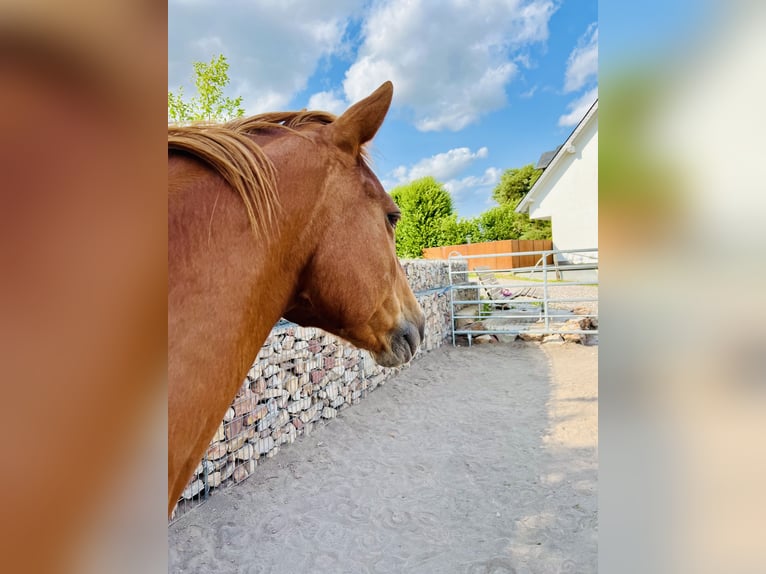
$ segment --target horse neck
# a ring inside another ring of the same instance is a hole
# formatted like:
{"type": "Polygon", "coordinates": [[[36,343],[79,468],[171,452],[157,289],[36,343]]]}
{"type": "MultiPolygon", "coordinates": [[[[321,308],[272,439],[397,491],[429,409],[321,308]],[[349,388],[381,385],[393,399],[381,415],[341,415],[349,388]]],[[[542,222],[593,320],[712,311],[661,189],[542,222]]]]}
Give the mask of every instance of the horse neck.
{"type": "Polygon", "coordinates": [[[268,334],[287,306],[305,258],[305,247],[289,239],[295,227],[287,213],[269,232],[268,237],[255,238],[240,197],[209,171],[187,160],[173,159],[182,165],[171,165],[170,174],[168,249],[169,422],[170,453],[177,461],[169,460],[169,480],[174,480],[174,474],[184,477],[192,471],[181,467],[197,463],[268,334]]]}

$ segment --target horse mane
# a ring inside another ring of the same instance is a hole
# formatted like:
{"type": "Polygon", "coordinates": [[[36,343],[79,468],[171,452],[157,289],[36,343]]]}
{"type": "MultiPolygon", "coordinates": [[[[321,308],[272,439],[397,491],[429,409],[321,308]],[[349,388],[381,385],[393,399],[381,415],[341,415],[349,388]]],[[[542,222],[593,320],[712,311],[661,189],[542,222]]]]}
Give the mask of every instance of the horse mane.
{"type": "Polygon", "coordinates": [[[251,226],[255,235],[267,233],[274,222],[279,209],[275,167],[263,151],[249,136],[277,129],[286,130],[300,135],[299,129],[308,125],[325,125],[333,122],[337,117],[327,112],[301,110],[297,112],[274,112],[235,119],[222,124],[200,122],[185,126],[168,124],[168,150],[186,153],[198,159],[216,171],[243,199],[251,226]]]}

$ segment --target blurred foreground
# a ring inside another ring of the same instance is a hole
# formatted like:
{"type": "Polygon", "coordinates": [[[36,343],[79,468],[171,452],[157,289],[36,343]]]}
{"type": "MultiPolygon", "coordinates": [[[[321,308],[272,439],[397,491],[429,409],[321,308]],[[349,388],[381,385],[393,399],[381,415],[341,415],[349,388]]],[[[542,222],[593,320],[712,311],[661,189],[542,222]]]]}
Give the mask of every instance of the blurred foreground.
{"type": "MultiPolygon", "coordinates": [[[[761,299],[766,290],[766,186],[763,173],[762,139],[765,132],[766,70],[761,59],[766,52],[766,5],[761,2],[719,2],[698,13],[684,14],[684,21],[695,22],[663,44],[647,41],[644,50],[624,50],[621,57],[601,59],[600,248],[602,259],[600,430],[600,572],[672,573],[756,572],[764,569],[763,524],[766,475],[766,346],[760,337],[766,325],[766,310],[761,299]]],[[[610,21],[602,21],[602,55],[610,52],[607,40],[610,21]]]]}
{"type": "Polygon", "coordinates": [[[164,92],[166,88],[166,19],[164,6],[145,2],[24,2],[4,2],[0,10],[0,340],[3,389],[0,418],[3,440],[3,493],[0,529],[0,550],[4,572],[160,572],[165,570],[166,392],[166,172],[164,92]]]}

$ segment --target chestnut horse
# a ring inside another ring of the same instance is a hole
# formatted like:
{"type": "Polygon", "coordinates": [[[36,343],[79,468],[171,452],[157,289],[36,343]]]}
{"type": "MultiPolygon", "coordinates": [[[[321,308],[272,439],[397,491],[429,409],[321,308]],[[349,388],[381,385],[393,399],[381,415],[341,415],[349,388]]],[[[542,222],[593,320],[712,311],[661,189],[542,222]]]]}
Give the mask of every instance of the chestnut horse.
{"type": "Polygon", "coordinates": [[[326,112],[281,112],[239,119],[223,124],[168,128],[169,176],[168,223],[168,514],[172,511],[275,322],[282,317],[304,326],[317,326],[371,352],[378,364],[390,367],[403,364],[412,358],[423,336],[424,316],[409,286],[395,253],[394,228],[401,213],[368,166],[363,146],[375,136],[390,106],[394,87],[389,81],[337,118],[326,112]]]}

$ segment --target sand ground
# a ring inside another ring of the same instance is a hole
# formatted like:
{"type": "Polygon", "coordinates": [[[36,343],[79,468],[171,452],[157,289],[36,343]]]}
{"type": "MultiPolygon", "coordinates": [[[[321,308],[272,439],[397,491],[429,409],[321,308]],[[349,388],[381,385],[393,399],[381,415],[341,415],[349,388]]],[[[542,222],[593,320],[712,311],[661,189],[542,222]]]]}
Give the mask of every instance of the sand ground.
{"type": "Polygon", "coordinates": [[[597,572],[597,346],[514,343],[455,348],[448,345],[425,356],[355,406],[270,459],[262,461],[253,476],[240,485],[215,494],[208,503],[182,517],[169,528],[169,572],[230,573],[593,573],[597,572]]]}

